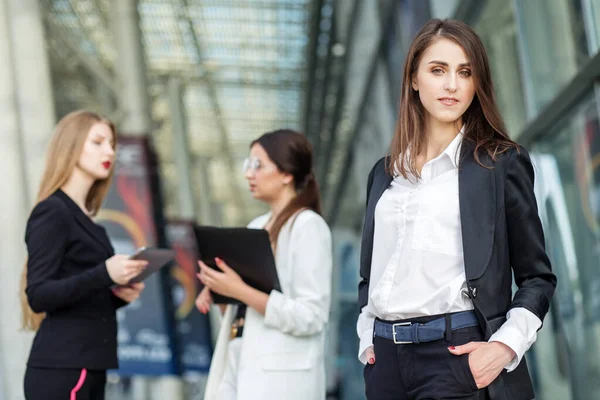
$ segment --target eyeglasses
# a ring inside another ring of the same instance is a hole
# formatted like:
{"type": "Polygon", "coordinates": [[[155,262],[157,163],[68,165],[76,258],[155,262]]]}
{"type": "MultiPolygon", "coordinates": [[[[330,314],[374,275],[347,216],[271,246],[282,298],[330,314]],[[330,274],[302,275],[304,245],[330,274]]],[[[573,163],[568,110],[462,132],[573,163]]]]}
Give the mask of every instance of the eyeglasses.
{"type": "Polygon", "coordinates": [[[261,161],[257,158],[253,157],[255,158],[246,158],[243,163],[242,170],[244,174],[245,174],[250,171],[255,174],[257,170],[261,169],[262,165],[261,161]]]}

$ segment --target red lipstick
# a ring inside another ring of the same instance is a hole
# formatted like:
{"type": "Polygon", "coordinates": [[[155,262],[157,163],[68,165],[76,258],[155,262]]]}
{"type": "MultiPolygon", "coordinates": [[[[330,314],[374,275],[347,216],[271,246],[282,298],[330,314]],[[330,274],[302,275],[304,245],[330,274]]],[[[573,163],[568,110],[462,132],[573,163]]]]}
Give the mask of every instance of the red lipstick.
{"type": "Polygon", "coordinates": [[[110,161],[106,161],[102,163],[103,167],[108,170],[108,168],[109,170],[112,164],[110,161]]]}

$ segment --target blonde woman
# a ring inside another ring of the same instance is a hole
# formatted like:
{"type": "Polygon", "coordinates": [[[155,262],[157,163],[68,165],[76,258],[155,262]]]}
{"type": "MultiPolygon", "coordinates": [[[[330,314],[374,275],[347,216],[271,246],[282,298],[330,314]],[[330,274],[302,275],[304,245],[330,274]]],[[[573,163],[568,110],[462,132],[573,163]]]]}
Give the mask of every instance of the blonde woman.
{"type": "Polygon", "coordinates": [[[57,124],[49,146],[46,165],[35,206],[27,222],[25,238],[28,256],[24,271],[22,298],[24,328],[38,331],[33,342],[24,381],[25,396],[27,400],[48,399],[103,399],[107,369],[117,368],[117,330],[116,309],[136,299],[143,288],[143,284],[125,286],[129,280],[145,268],[145,262],[129,260],[126,255],[115,255],[104,228],[94,223],[91,218],[97,213],[108,191],[114,169],[115,151],[117,135],[114,124],[105,118],[87,111],[76,111],[67,115],[57,124]]]}
{"type": "Polygon", "coordinates": [[[248,400],[261,399],[314,400],[325,399],[324,334],[329,315],[331,288],[332,254],[330,230],[320,214],[320,194],[312,170],[312,147],[304,135],[287,129],[264,134],[252,143],[249,157],[244,164],[244,172],[254,198],[264,202],[270,206],[271,212],[257,218],[249,224],[250,228],[265,229],[269,232],[275,255],[277,269],[282,291],[273,290],[270,294],[260,292],[244,283],[237,273],[220,260],[216,262],[223,272],[214,271],[201,263],[200,279],[207,286],[199,295],[196,303],[201,312],[207,312],[212,299],[208,290],[237,299],[245,305],[228,307],[225,313],[211,367],[205,396],[205,400],[248,400]]]}

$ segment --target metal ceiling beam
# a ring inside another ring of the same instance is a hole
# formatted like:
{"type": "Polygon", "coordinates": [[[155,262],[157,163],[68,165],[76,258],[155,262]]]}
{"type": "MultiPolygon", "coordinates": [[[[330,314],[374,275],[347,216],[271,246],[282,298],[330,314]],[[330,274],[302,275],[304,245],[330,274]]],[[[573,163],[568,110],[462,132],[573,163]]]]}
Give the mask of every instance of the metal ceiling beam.
{"type": "Polygon", "coordinates": [[[301,129],[305,134],[309,135],[309,123],[312,106],[312,101],[315,79],[315,73],[317,61],[317,57],[318,37],[320,32],[321,12],[325,0],[312,0],[311,27],[309,37],[309,41],[306,54],[307,63],[306,80],[306,90],[304,98],[302,124],[301,129]]]}
{"type": "Polygon", "coordinates": [[[70,53],[74,55],[80,65],[81,65],[89,72],[109,88],[118,97],[120,90],[116,77],[100,63],[90,57],[82,51],[78,43],[73,38],[73,37],[67,34],[51,20],[47,18],[47,27],[50,35],[54,38],[60,41],[69,49],[70,53]]]}
{"type": "MultiPolygon", "coordinates": [[[[216,48],[235,51],[237,53],[243,51],[254,50],[263,51],[268,50],[279,51],[282,47],[289,48],[294,46],[293,42],[295,39],[298,43],[294,47],[305,47],[302,41],[298,36],[288,37],[283,36],[275,40],[268,40],[261,36],[247,36],[242,40],[231,41],[213,40],[206,40],[206,43],[216,48]],[[261,40],[261,42],[253,42],[248,40],[254,40],[252,39],[261,40]]],[[[151,30],[146,32],[153,35],[159,34],[159,31],[152,32],[151,30]]],[[[256,62],[261,62],[268,63],[268,61],[259,59],[256,62]]],[[[273,62],[279,62],[279,58],[278,60],[273,60],[273,62]]]]}
{"type": "MultiPolygon", "coordinates": [[[[274,24],[278,22],[267,19],[244,18],[234,17],[229,16],[220,18],[211,16],[210,21],[217,24],[220,23],[229,23],[234,22],[237,24],[242,24],[246,23],[255,24],[274,24]]],[[[297,25],[303,27],[310,21],[308,18],[294,19],[288,19],[290,18],[282,20],[287,25],[297,25]]],[[[253,7],[253,10],[260,9],[253,7]]]]}
{"type": "MultiPolygon", "coordinates": [[[[346,182],[350,175],[352,162],[354,157],[355,143],[359,133],[365,120],[365,114],[369,101],[369,94],[372,89],[375,76],[376,76],[377,66],[384,53],[386,40],[385,38],[394,21],[395,13],[391,10],[387,10],[383,15],[387,16],[387,22],[382,27],[382,33],[376,54],[371,63],[367,82],[364,86],[364,90],[361,99],[362,99],[354,128],[349,138],[346,156],[342,164],[340,176],[335,187],[333,200],[327,214],[328,223],[332,226],[335,224],[341,207],[341,202],[347,187],[346,182]]],[[[393,1],[389,7],[391,8],[397,6],[393,1]]]]}
{"type": "Polygon", "coordinates": [[[288,3],[262,2],[264,3],[254,2],[247,2],[236,0],[202,0],[202,5],[207,6],[238,9],[243,8],[254,10],[290,10],[294,11],[298,10],[301,11],[306,10],[306,4],[292,2],[288,3]]]}
{"type": "MultiPolygon", "coordinates": [[[[229,179],[232,180],[231,191],[232,189],[232,199],[242,214],[247,218],[245,204],[240,188],[234,181],[234,176],[238,173],[229,146],[229,133],[223,121],[222,113],[215,86],[207,73],[206,80],[206,87],[211,103],[211,107],[215,116],[221,140],[220,150],[225,158],[230,175],[229,179]]],[[[200,60],[202,60],[203,52],[201,44],[199,42],[195,26],[190,16],[188,0],[181,0],[185,11],[184,17],[192,34],[193,42],[198,54],[200,60]]]]}
{"type": "MultiPolygon", "coordinates": [[[[79,27],[85,34],[86,39],[93,43],[97,53],[100,58],[101,63],[102,61],[100,55],[99,47],[97,43],[92,40],[93,34],[83,21],[83,17],[76,5],[74,0],[69,0],[69,3],[74,14],[76,15],[79,27]]],[[[103,19],[103,15],[98,5],[95,0],[93,2],[97,9],[96,11],[100,19],[104,22],[107,22],[103,19]]],[[[107,30],[108,25],[105,23],[105,29],[107,30]]]]}
{"type": "Polygon", "coordinates": [[[476,20],[479,15],[482,11],[488,0],[460,0],[453,17],[455,19],[461,20],[468,24],[469,24],[476,20]]]}
{"type": "Polygon", "coordinates": [[[519,142],[524,145],[529,146],[535,141],[555,130],[557,122],[568,116],[586,94],[594,90],[594,84],[600,84],[600,53],[598,53],[583,66],[579,71],[561,91],[554,96],[552,101],[546,105],[536,117],[525,126],[522,132],[518,137],[519,142]]]}
{"type": "Polygon", "coordinates": [[[102,23],[107,29],[108,31],[109,21],[109,17],[105,12],[104,8],[101,5],[99,0],[93,0],[94,5],[102,22],[102,23]]]}
{"type": "MultiPolygon", "coordinates": [[[[263,72],[271,74],[277,74],[286,73],[293,74],[297,75],[305,72],[305,68],[301,67],[296,67],[288,68],[276,66],[271,66],[264,64],[259,65],[244,65],[244,71],[253,72],[263,72]]],[[[231,65],[219,64],[218,68],[219,72],[226,71],[235,70],[239,70],[239,65],[231,65]]],[[[194,77],[201,77],[204,75],[202,73],[197,75],[191,75],[194,77]]],[[[302,81],[302,79],[298,77],[298,81],[302,81]]],[[[208,68],[204,64],[203,68],[208,68]]]]}
{"type": "MultiPolygon", "coordinates": [[[[283,90],[299,90],[303,88],[302,82],[282,82],[280,83],[266,82],[258,80],[250,80],[230,81],[214,80],[213,78],[212,83],[221,87],[240,87],[251,88],[280,91],[283,90]]],[[[201,78],[197,79],[185,80],[185,82],[192,86],[204,86],[208,83],[206,78],[201,78]]]]}
{"type": "MultiPolygon", "coordinates": [[[[333,52],[333,47],[337,39],[335,18],[332,14],[327,54],[324,65],[325,71],[325,75],[323,80],[321,96],[316,119],[316,124],[317,128],[315,132],[315,138],[314,142],[318,143],[318,146],[315,146],[315,159],[320,160],[325,152],[324,152],[322,148],[324,140],[322,136],[324,129],[324,125],[327,118],[327,99],[330,92],[330,81],[332,74],[332,69],[336,67],[333,52]]],[[[316,161],[316,165],[322,165],[322,162],[316,161]]],[[[318,180],[318,182],[323,182],[322,180],[318,180]]]]}
{"type": "MultiPolygon", "coordinates": [[[[324,199],[329,188],[326,181],[327,172],[329,167],[337,137],[337,131],[341,116],[346,94],[346,78],[350,65],[351,57],[353,53],[354,49],[353,43],[355,34],[357,30],[356,23],[358,19],[360,6],[360,0],[355,0],[353,6],[351,13],[350,20],[347,25],[345,51],[342,62],[343,68],[337,79],[337,84],[336,103],[332,119],[332,123],[330,130],[329,140],[325,143],[325,148],[322,159],[323,161],[320,167],[318,177],[322,187],[322,197],[324,199]]],[[[319,141],[319,147],[323,144],[319,141]]]]}

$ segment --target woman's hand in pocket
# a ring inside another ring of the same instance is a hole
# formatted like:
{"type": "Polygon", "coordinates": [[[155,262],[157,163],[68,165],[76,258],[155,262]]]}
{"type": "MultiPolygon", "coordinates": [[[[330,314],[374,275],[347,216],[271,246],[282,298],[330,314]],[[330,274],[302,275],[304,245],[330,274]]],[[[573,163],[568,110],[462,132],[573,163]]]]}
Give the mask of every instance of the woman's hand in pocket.
{"type": "Polygon", "coordinates": [[[449,347],[449,351],[455,355],[459,355],[468,354],[469,365],[473,376],[479,389],[484,388],[491,384],[517,354],[508,346],[503,343],[497,342],[470,342],[460,346],[453,346],[449,347]]]}

